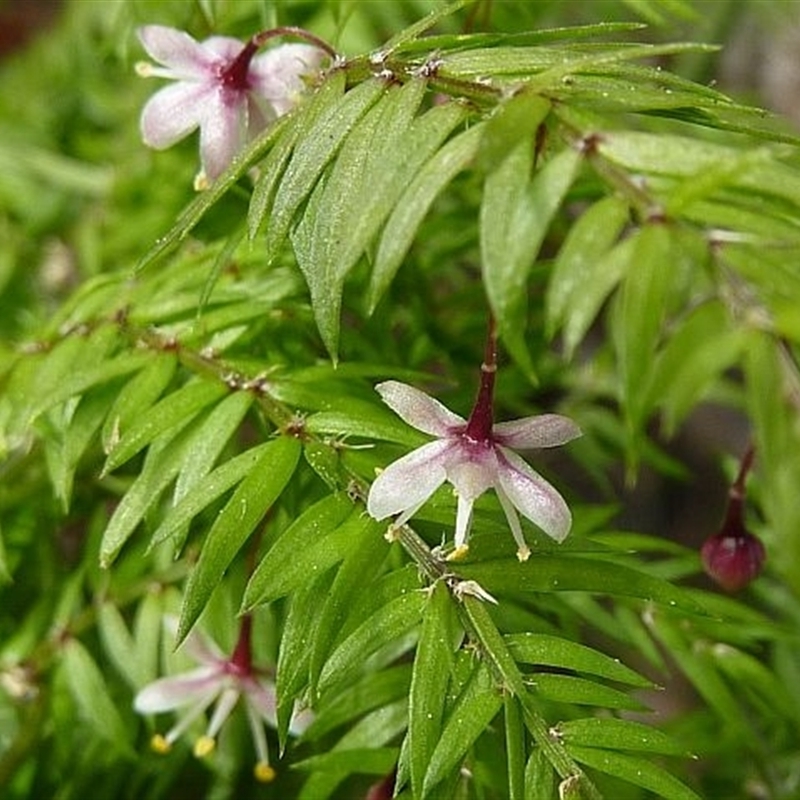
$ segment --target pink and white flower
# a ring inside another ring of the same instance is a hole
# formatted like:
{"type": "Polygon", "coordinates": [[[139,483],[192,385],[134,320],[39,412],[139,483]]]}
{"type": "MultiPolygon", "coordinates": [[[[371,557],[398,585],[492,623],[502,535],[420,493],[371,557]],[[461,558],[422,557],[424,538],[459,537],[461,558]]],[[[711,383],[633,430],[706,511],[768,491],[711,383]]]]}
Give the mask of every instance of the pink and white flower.
{"type": "MultiPolygon", "coordinates": [[[[276,695],[274,683],[252,665],[250,641],[252,626],[251,617],[242,618],[239,639],[232,655],[226,657],[214,642],[195,633],[188,635],[184,646],[199,666],[188,672],[154,681],[139,691],[134,700],[134,709],[141,714],[153,714],[182,710],[177,723],[166,735],[156,734],[150,743],[155,751],[164,753],[214,704],[214,709],[205,732],[194,744],[194,753],[199,759],[214,751],[217,735],[241,698],[247,716],[258,760],[253,771],[258,781],[269,782],[276,775],[269,762],[265,725],[276,727],[276,695]]],[[[300,735],[312,721],[313,715],[309,710],[296,710],[290,724],[290,734],[300,735]]]]}
{"type": "Polygon", "coordinates": [[[145,105],[139,122],[144,143],[156,149],[167,149],[199,127],[202,170],[195,183],[200,188],[223,172],[249,139],[294,107],[305,87],[303,77],[318,69],[326,54],[320,48],[305,44],[284,44],[257,56],[261,41],[258,35],[245,44],[233,37],[216,36],[198,42],[185,32],[167,26],[147,25],[138,29],[138,36],[148,55],[162,66],[145,63],[136,66],[140,75],[171,79],[176,82],[159,90],[145,105]]]}
{"type": "Polygon", "coordinates": [[[562,445],[582,434],[577,425],[565,416],[546,414],[496,424],[492,423],[492,397],[495,367],[483,366],[481,390],[469,420],[463,419],[426,394],[408,385],[392,380],[375,386],[384,402],[411,426],[437,438],[393,463],[380,473],[371,486],[367,503],[368,512],[378,520],[397,515],[392,527],[396,529],[407,522],[446,480],[453,484],[457,497],[457,509],[454,558],[466,552],[474,501],[490,488],[495,490],[518,547],[517,555],[521,562],[527,560],[531,552],[525,541],[517,511],[559,542],[566,537],[571,526],[571,512],[555,488],[529,466],[513,449],[547,448],[562,445]]]}

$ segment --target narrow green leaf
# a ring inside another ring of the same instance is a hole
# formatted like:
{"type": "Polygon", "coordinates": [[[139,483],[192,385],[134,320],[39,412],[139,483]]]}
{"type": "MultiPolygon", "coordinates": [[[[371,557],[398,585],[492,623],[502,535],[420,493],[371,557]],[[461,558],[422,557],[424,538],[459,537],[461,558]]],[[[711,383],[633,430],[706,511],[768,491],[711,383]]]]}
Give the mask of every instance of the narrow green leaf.
{"type": "Polygon", "coordinates": [[[534,692],[551,701],[580,705],[588,705],[602,708],[619,709],[633,711],[645,711],[648,707],[626,693],[613,688],[585,679],[572,676],[544,673],[534,673],[528,676],[528,684],[534,692]]]}
{"type": "Polygon", "coordinates": [[[83,645],[77,639],[68,639],[62,647],[62,663],[67,684],[73,699],[81,714],[101,739],[118,751],[134,758],[127,727],[123,721],[111,696],[102,674],[95,661],[83,645]]]}
{"type": "Polygon", "coordinates": [[[326,698],[310,727],[303,733],[303,739],[309,741],[317,740],[332,730],[346,724],[368,712],[394,702],[399,699],[408,697],[411,677],[411,664],[402,664],[381,671],[368,673],[362,679],[326,698]]]}
{"type": "Polygon", "coordinates": [[[309,673],[311,646],[319,629],[319,617],[316,613],[319,603],[319,597],[324,595],[330,585],[330,575],[323,570],[309,575],[306,581],[298,586],[297,590],[291,595],[288,612],[283,627],[278,654],[276,674],[277,714],[278,737],[282,751],[286,745],[289,727],[297,699],[305,695],[309,684],[309,673]]]}
{"type": "Polygon", "coordinates": [[[154,533],[150,544],[150,548],[180,533],[191,520],[249,474],[261,460],[270,443],[264,443],[248,450],[227,461],[200,480],[186,496],[166,514],[161,524],[154,533]]]}
{"type": "Polygon", "coordinates": [[[366,522],[360,511],[354,511],[352,503],[344,492],[325,497],[308,508],[278,539],[258,564],[249,581],[244,594],[243,611],[248,611],[258,605],[269,603],[290,593],[305,582],[309,577],[322,572],[342,559],[347,551],[352,537],[361,533],[366,522]]]}
{"type": "Polygon", "coordinates": [[[222,383],[213,383],[203,380],[194,380],[174,392],[153,406],[133,423],[119,441],[109,455],[103,469],[103,474],[107,474],[122,465],[163,433],[171,430],[185,427],[204,408],[224,396],[229,391],[222,383]]]}
{"type": "Polygon", "coordinates": [[[503,700],[509,793],[509,800],[522,800],[526,797],[525,792],[525,749],[526,738],[520,705],[517,699],[511,695],[506,695],[503,700]]]}
{"type": "Polygon", "coordinates": [[[271,506],[279,496],[295,471],[301,452],[301,444],[295,439],[283,436],[269,443],[253,470],[239,485],[230,499],[220,513],[206,538],[197,563],[189,578],[184,598],[178,632],[178,642],[183,640],[197,619],[236,554],[271,506]]]}
{"type": "Polygon", "coordinates": [[[300,139],[285,170],[280,185],[277,190],[267,231],[267,248],[269,254],[275,255],[285,240],[297,212],[301,205],[308,197],[326,166],[335,155],[354,126],[386,89],[386,83],[376,78],[365,81],[343,95],[346,78],[344,70],[333,74],[320,89],[314,99],[320,109],[317,121],[300,139]]]}
{"type": "Polygon", "coordinates": [[[254,185],[248,210],[248,234],[251,241],[255,239],[271,209],[278,186],[298,139],[302,133],[304,125],[308,126],[316,117],[315,112],[327,99],[327,91],[318,93],[316,101],[312,99],[301,114],[296,114],[288,122],[284,133],[269,152],[259,168],[260,173],[254,185]]]}
{"type": "Polygon", "coordinates": [[[318,771],[322,772],[331,771],[340,772],[348,775],[355,774],[384,776],[390,773],[394,767],[399,753],[399,747],[383,747],[381,748],[357,748],[345,750],[335,750],[307,758],[292,765],[294,769],[305,771],[318,771]]]}
{"type": "Polygon", "coordinates": [[[648,617],[647,622],[650,630],[661,645],[691,682],[699,693],[716,712],[724,723],[725,730],[736,736],[748,736],[749,726],[742,708],[726,683],[720,675],[716,664],[702,648],[695,649],[687,639],[682,627],[662,613],[648,617]]]}
{"type": "MultiPolygon", "coordinates": [[[[572,225],[554,263],[547,294],[547,323],[548,335],[552,336],[562,324],[567,324],[574,314],[575,303],[580,304],[582,295],[600,281],[607,287],[607,279],[601,266],[601,260],[616,242],[629,218],[628,203],[614,194],[597,201],[572,225]]],[[[576,335],[585,331],[586,323],[582,322],[576,328],[575,323],[571,327],[571,335],[566,342],[567,353],[571,356],[579,340],[576,335]]],[[[611,287],[601,291],[600,297],[606,296],[611,287]]]]}
{"type": "Polygon", "coordinates": [[[65,512],[69,509],[75,473],[81,458],[94,440],[115,389],[112,384],[91,390],[82,396],[73,415],[69,420],[61,442],[48,442],[46,451],[48,470],[55,494],[65,512]]]}
{"type": "Polygon", "coordinates": [[[373,310],[391,282],[413,241],[419,226],[436,198],[448,183],[472,161],[478,149],[484,125],[479,123],[455,137],[426,162],[416,175],[398,201],[382,232],[368,291],[368,307],[373,310]]]}
{"type": "Polygon", "coordinates": [[[550,102],[542,96],[528,91],[522,90],[513,95],[499,106],[487,122],[481,141],[477,160],[480,167],[488,174],[500,167],[507,157],[523,142],[527,142],[528,146],[534,141],[537,130],[549,113],[551,106],[550,102]]]}
{"type": "MultiPolygon", "coordinates": [[[[354,598],[364,591],[377,572],[388,551],[387,543],[383,537],[385,524],[377,522],[366,515],[361,515],[356,523],[342,526],[347,529],[346,540],[347,550],[331,587],[326,595],[319,612],[319,627],[311,653],[311,685],[315,687],[324,664],[330,655],[333,646],[352,607],[354,598]]],[[[316,546],[308,548],[314,552],[314,565],[321,564],[323,569],[327,560],[325,556],[319,557],[316,546]]]]}
{"type": "Polygon", "coordinates": [[[493,313],[498,323],[498,331],[516,360],[531,371],[524,330],[527,305],[527,284],[530,271],[551,221],[576,176],[581,156],[575,149],[565,149],[548,161],[531,180],[533,165],[533,149],[530,142],[522,141],[507,157],[500,167],[486,178],[480,213],[480,243],[484,283],[493,313]]]}
{"type": "Polygon", "coordinates": [[[426,437],[400,420],[397,416],[387,413],[386,409],[374,404],[351,399],[348,409],[343,411],[322,411],[309,415],[305,421],[306,428],[310,433],[357,437],[362,439],[394,442],[416,448],[427,441],[426,437]]]}
{"type": "Polygon", "coordinates": [[[639,687],[652,687],[653,683],[616,660],[592,648],[564,638],[541,633],[524,632],[526,633],[512,634],[505,637],[510,651],[516,660],[526,663],[572,670],[602,677],[615,681],[639,687]]]}
{"type": "MultiPolygon", "coordinates": [[[[193,229],[213,205],[228,192],[253,163],[263,156],[272,145],[283,133],[285,128],[293,118],[293,113],[276,120],[249,144],[245,148],[222,175],[214,181],[210,187],[202,192],[182,211],[174,225],[166,235],[159,238],[142,258],[136,268],[137,273],[144,270],[185,240],[193,229]]],[[[294,113],[301,113],[303,106],[294,113]]]]}
{"type": "Polygon", "coordinates": [[[192,439],[182,431],[172,431],[165,433],[152,444],[146,456],[143,468],[116,508],[103,533],[100,548],[100,563],[105,569],[113,562],[144,516],[159,500],[166,487],[174,480],[186,455],[187,447],[192,439]]]}
{"type": "Polygon", "coordinates": [[[139,673],[136,652],[136,644],[121,613],[112,602],[100,602],[97,611],[98,629],[104,648],[110,659],[118,671],[133,690],[137,690],[143,686],[146,678],[139,673]]]}
{"type": "Polygon", "coordinates": [[[702,800],[697,794],[665,770],[648,760],[612,751],[574,746],[569,746],[569,751],[579,762],[598,770],[615,776],[651,791],[665,800],[702,800]]]}
{"type": "Polygon", "coordinates": [[[389,643],[401,637],[418,623],[422,614],[426,598],[421,591],[412,591],[390,601],[365,620],[336,648],[322,670],[319,682],[319,690],[322,694],[335,685],[344,683],[363,668],[365,658],[389,643]]]}
{"type": "Polygon", "coordinates": [[[381,52],[387,55],[407,44],[412,43],[428,30],[436,25],[441,21],[467,5],[474,0],[454,0],[436,9],[391,38],[384,46],[381,52]]]}
{"type": "Polygon", "coordinates": [[[552,766],[540,747],[535,747],[528,760],[525,773],[525,800],[552,800],[556,795],[556,776],[552,766]]]}
{"type": "Polygon", "coordinates": [[[446,696],[453,659],[453,645],[448,617],[452,612],[450,595],[446,586],[440,581],[433,586],[425,604],[420,636],[414,661],[409,698],[409,709],[408,750],[413,795],[422,797],[423,782],[431,756],[441,735],[446,696]]]}
{"type": "Polygon", "coordinates": [[[234,392],[216,405],[212,410],[205,421],[198,425],[192,436],[192,440],[188,445],[188,456],[181,465],[180,472],[176,483],[174,495],[174,504],[178,504],[202,479],[206,477],[225,446],[238,429],[254,401],[254,395],[249,392],[234,392]]]}
{"type": "Polygon", "coordinates": [[[619,335],[617,339],[624,403],[634,429],[638,429],[648,411],[643,402],[647,392],[643,391],[650,379],[654,353],[660,337],[673,275],[674,250],[668,225],[656,223],[644,226],[637,237],[632,263],[626,274],[622,288],[619,335]]]}
{"type": "Polygon", "coordinates": [[[431,790],[459,766],[466,754],[481,734],[483,734],[502,708],[502,698],[496,688],[480,691],[466,691],[449,716],[431,757],[425,777],[422,796],[427,796],[431,790]]]}
{"type": "Polygon", "coordinates": [[[715,302],[702,305],[687,317],[678,330],[672,333],[656,360],[652,379],[647,388],[647,395],[643,403],[644,408],[659,406],[664,412],[666,436],[673,435],[680,424],[723,371],[734,365],[745,344],[747,334],[739,329],[730,330],[728,313],[721,304],[715,302]]]}
{"type": "Polygon", "coordinates": [[[105,454],[110,453],[119,441],[122,432],[126,431],[128,427],[156,402],[173,378],[177,364],[177,357],[173,354],[154,354],[147,365],[133,378],[129,381],[119,394],[103,424],[101,438],[105,454]]]}
{"type": "Polygon", "coordinates": [[[387,179],[382,168],[386,149],[407,130],[425,92],[425,81],[417,79],[400,87],[389,84],[380,98],[353,126],[342,146],[321,191],[315,191],[300,223],[293,232],[292,240],[298,263],[308,283],[317,326],[330,354],[335,358],[338,346],[339,317],[344,280],[360,255],[362,244],[358,231],[359,219],[365,219],[376,187],[387,179]]]}
{"type": "MultiPolygon", "coordinates": [[[[596,318],[605,300],[629,270],[633,268],[637,239],[635,234],[620,242],[605,253],[599,255],[590,272],[584,274],[582,284],[572,296],[564,317],[563,328],[563,335],[566,352],[572,355],[596,318]]],[[[581,225],[580,220],[575,227],[581,225]]]]}
{"type": "Polygon", "coordinates": [[[105,354],[106,341],[100,347],[92,346],[80,337],[75,336],[63,342],[51,352],[42,364],[35,393],[26,408],[29,423],[34,420],[44,411],[85,392],[93,387],[142,368],[150,360],[148,354],[139,352],[125,353],[109,359],[105,354]],[[70,347],[66,347],[67,342],[76,343],[70,347]]]}
{"type": "Polygon", "coordinates": [[[642,751],[665,755],[690,756],[686,748],[670,736],[655,728],[635,721],[608,717],[591,717],[560,722],[556,727],[557,734],[569,749],[573,745],[606,749],[642,751]]]}
{"type": "Polygon", "coordinates": [[[523,565],[511,559],[500,559],[478,564],[459,564],[459,574],[465,578],[476,580],[488,591],[501,597],[508,593],[579,591],[601,594],[634,597],[680,609],[691,614],[705,614],[704,609],[687,593],[669,583],[629,567],[606,561],[576,556],[566,557],[548,554],[536,554],[534,559],[523,565]]]}
{"type": "MultiPolygon", "coordinates": [[[[407,715],[407,702],[405,699],[377,710],[361,720],[332,747],[331,752],[345,752],[349,750],[365,748],[373,749],[383,747],[398,737],[406,725],[407,715]]],[[[312,774],[301,791],[297,800],[326,800],[334,794],[337,788],[348,776],[347,772],[331,770],[312,774]]]]}

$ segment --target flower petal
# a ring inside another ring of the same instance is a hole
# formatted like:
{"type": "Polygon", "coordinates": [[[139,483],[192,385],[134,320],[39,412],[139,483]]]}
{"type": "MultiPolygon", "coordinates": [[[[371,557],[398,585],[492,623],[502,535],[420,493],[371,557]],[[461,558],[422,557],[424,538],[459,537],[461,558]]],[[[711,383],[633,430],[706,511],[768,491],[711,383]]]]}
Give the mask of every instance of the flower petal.
{"type": "Polygon", "coordinates": [[[169,711],[197,702],[205,698],[212,697],[221,690],[221,672],[215,668],[204,666],[192,671],[171,677],[159,679],[145,686],[134,698],[134,707],[137,712],[145,714],[169,711]]]}
{"type": "Polygon", "coordinates": [[[250,679],[242,682],[247,704],[256,710],[261,719],[272,727],[277,727],[277,719],[276,712],[277,700],[275,687],[273,683],[265,679],[250,679]]]}
{"type": "Polygon", "coordinates": [[[223,36],[213,36],[201,41],[200,46],[208,53],[214,54],[218,62],[225,62],[227,65],[234,61],[244,48],[245,44],[240,40],[233,37],[223,36]]]}
{"type": "Polygon", "coordinates": [[[325,56],[324,51],[310,45],[298,44],[286,44],[275,48],[253,59],[248,76],[250,80],[252,91],[269,101],[278,116],[283,115],[293,108],[305,87],[301,76],[313,72],[319,68],[325,56]]]}
{"type": "Polygon", "coordinates": [[[210,69],[214,64],[216,58],[187,33],[171,27],[159,25],[148,25],[138,28],[137,34],[148,55],[171,70],[175,79],[187,78],[199,81],[207,78],[210,69]]]}
{"type": "Polygon", "coordinates": [[[161,89],[150,98],[143,109],[140,120],[140,127],[143,140],[146,145],[159,150],[168,148],[192,132],[200,123],[203,106],[211,91],[207,86],[194,83],[180,82],[161,89]]]}
{"type": "Polygon", "coordinates": [[[493,439],[500,444],[517,449],[547,448],[562,445],[582,435],[580,428],[569,418],[555,414],[544,414],[505,422],[494,425],[492,432],[493,439]]]}
{"type": "Polygon", "coordinates": [[[443,437],[451,436],[466,425],[465,420],[425,393],[409,385],[396,381],[384,381],[375,387],[385,403],[408,424],[417,429],[434,436],[443,437]]]}
{"type": "Polygon", "coordinates": [[[557,541],[563,541],[569,532],[571,525],[571,513],[566,503],[556,489],[537,473],[520,457],[512,451],[499,446],[495,449],[498,454],[498,477],[500,486],[513,504],[524,516],[541,528],[544,532],[557,541]]]}
{"type": "Polygon", "coordinates": [[[422,446],[389,465],[376,479],[371,486],[367,501],[367,511],[374,519],[381,520],[421,504],[427,500],[446,479],[446,472],[442,462],[442,456],[451,445],[448,441],[439,440],[422,446]]]}
{"type": "Polygon", "coordinates": [[[201,118],[200,153],[204,173],[209,180],[214,180],[229,166],[244,144],[247,127],[247,102],[245,93],[235,93],[223,88],[219,88],[209,95],[201,118]]]}

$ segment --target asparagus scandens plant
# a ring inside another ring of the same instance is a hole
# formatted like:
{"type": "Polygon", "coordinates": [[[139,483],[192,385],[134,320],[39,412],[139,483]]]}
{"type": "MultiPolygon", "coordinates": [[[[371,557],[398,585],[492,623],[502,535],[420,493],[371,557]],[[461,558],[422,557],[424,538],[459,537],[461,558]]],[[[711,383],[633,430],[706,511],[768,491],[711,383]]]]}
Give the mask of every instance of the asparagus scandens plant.
{"type": "Polygon", "coordinates": [[[446,480],[453,485],[457,498],[457,511],[454,548],[449,558],[456,559],[467,553],[474,501],[490,488],[495,490],[518,548],[517,556],[521,562],[529,558],[530,550],[524,538],[517,511],[559,542],[568,535],[571,525],[571,514],[565,501],[556,489],[513,451],[561,446],[582,434],[573,421],[561,415],[545,414],[494,424],[493,404],[497,359],[496,328],[490,321],[477,398],[467,421],[418,389],[396,381],[386,381],[375,386],[384,402],[412,427],[437,438],[388,466],[373,483],[368,496],[367,509],[378,521],[399,514],[390,527],[390,533],[407,522],[446,480]]]}

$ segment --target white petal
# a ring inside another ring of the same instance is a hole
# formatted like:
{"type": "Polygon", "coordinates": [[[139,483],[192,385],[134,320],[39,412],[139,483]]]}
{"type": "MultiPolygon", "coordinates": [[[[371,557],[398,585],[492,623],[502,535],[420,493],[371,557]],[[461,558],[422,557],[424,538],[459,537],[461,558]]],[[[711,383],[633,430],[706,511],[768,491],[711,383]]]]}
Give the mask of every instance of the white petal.
{"type": "Polygon", "coordinates": [[[203,106],[210,94],[209,88],[202,84],[180,82],[161,89],[152,96],[143,109],[140,120],[142,138],[145,144],[156,149],[164,149],[170,147],[198,127],[203,111],[203,106]]]}
{"type": "Polygon", "coordinates": [[[513,504],[521,513],[556,541],[562,541],[567,535],[571,526],[571,514],[566,503],[556,489],[531,468],[523,459],[508,449],[498,446],[498,477],[500,486],[513,504]]]}
{"type": "Polygon", "coordinates": [[[446,479],[446,471],[440,459],[450,446],[448,441],[435,441],[421,447],[389,465],[376,479],[371,486],[367,502],[368,513],[377,520],[381,520],[410,508],[417,506],[426,501],[446,479]]]}
{"type": "Polygon", "coordinates": [[[448,481],[453,485],[458,495],[472,502],[497,483],[498,463],[494,448],[481,443],[472,443],[462,440],[454,443],[448,451],[445,463],[445,467],[448,481]]]}
{"type": "Polygon", "coordinates": [[[205,698],[212,697],[221,690],[221,675],[218,669],[204,666],[195,670],[172,677],[163,678],[146,685],[134,698],[134,709],[140,713],[159,713],[172,710],[195,703],[205,698]]]}
{"type": "Polygon", "coordinates": [[[213,36],[202,41],[201,46],[206,52],[213,54],[218,61],[228,64],[232,63],[245,47],[245,43],[238,39],[232,37],[222,36],[213,36]]]}
{"type": "Polygon", "coordinates": [[[223,725],[230,715],[238,700],[240,695],[239,689],[234,687],[228,686],[221,694],[213,713],[205,735],[212,739],[216,738],[223,725]]]}
{"type": "Polygon", "coordinates": [[[580,428],[569,418],[554,414],[544,414],[496,424],[493,428],[492,433],[493,439],[503,445],[517,449],[547,448],[562,445],[582,435],[580,428]]]}
{"type": "Polygon", "coordinates": [[[209,180],[214,180],[229,166],[245,142],[247,126],[247,102],[246,95],[219,88],[210,94],[200,122],[201,128],[200,147],[201,161],[205,174],[209,180]]]}
{"type": "Polygon", "coordinates": [[[215,62],[215,57],[188,34],[175,28],[159,25],[147,25],[138,29],[137,34],[148,55],[171,70],[175,79],[186,78],[201,80],[208,75],[215,62]]]}
{"type": "Polygon", "coordinates": [[[293,735],[298,736],[302,735],[315,719],[315,713],[310,709],[301,707],[296,703],[294,707],[292,716],[289,727],[289,732],[293,735]]]}
{"type": "Polygon", "coordinates": [[[465,426],[466,422],[463,418],[452,412],[439,402],[423,392],[409,385],[396,381],[384,381],[375,387],[385,403],[408,424],[417,429],[434,436],[443,437],[449,436],[465,426]]]}
{"type": "Polygon", "coordinates": [[[287,44],[275,48],[253,59],[249,73],[252,90],[270,102],[278,116],[289,111],[296,104],[298,96],[303,92],[305,85],[300,76],[314,72],[319,68],[325,56],[324,52],[313,46],[301,44],[287,44]]]}
{"type": "Polygon", "coordinates": [[[277,702],[275,686],[272,682],[265,679],[249,679],[244,684],[244,689],[248,705],[255,709],[260,717],[273,728],[277,728],[277,721],[276,708],[277,702]]]}

